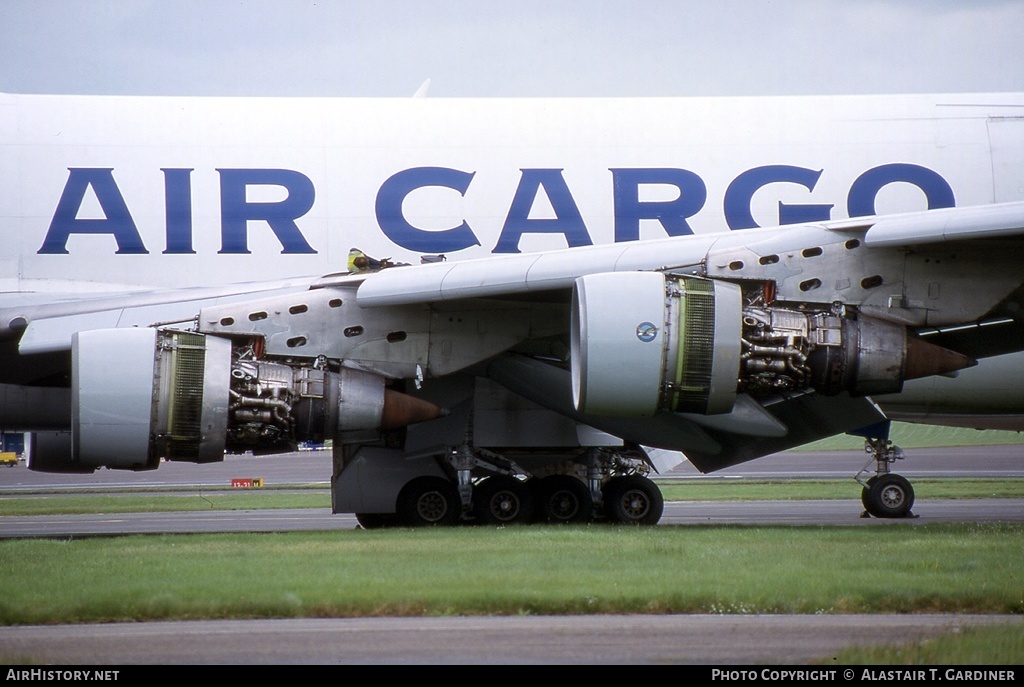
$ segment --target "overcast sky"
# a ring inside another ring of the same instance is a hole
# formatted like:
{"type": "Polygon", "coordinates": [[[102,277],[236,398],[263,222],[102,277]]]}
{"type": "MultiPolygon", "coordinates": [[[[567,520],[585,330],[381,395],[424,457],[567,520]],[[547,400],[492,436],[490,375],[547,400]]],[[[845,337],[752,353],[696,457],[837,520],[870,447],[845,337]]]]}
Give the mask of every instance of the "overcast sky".
{"type": "Polygon", "coordinates": [[[410,96],[426,78],[432,79],[430,96],[550,96],[727,95],[995,91],[1024,90],[1024,3],[1019,0],[635,0],[631,1],[447,0],[151,0],[0,0],[0,91],[30,93],[377,96],[410,96]]]}

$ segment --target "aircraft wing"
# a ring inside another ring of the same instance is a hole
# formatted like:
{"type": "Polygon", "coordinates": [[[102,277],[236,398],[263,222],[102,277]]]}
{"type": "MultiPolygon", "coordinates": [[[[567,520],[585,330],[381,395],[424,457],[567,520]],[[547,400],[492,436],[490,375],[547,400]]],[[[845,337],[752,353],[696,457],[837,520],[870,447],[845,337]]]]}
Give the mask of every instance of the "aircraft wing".
{"type": "MultiPolygon", "coordinates": [[[[599,272],[695,270],[710,257],[725,255],[736,249],[770,254],[780,242],[779,233],[794,233],[791,228],[774,227],[719,235],[692,236],[686,241],[671,239],[587,247],[558,251],[429,264],[360,275],[346,273],[313,279],[295,279],[199,289],[164,290],[122,295],[76,296],[70,293],[55,298],[43,292],[38,298],[46,302],[9,304],[0,298],[0,334],[24,329],[20,345],[21,353],[37,353],[70,348],[70,335],[79,329],[134,326],[193,319],[199,306],[251,299],[258,294],[358,285],[357,298],[360,307],[378,307],[496,297],[522,297],[536,293],[571,290],[577,277],[599,272]]],[[[865,247],[910,251],[923,246],[976,246],[987,240],[1015,238],[1024,233],[1024,202],[989,206],[945,209],[901,215],[838,221],[810,227],[796,240],[816,244],[812,231],[861,236],[865,247]]]]}
{"type": "Polygon", "coordinates": [[[579,248],[565,251],[496,257],[468,261],[427,265],[405,272],[385,271],[372,275],[358,290],[358,300],[363,307],[417,303],[466,298],[518,295],[571,288],[575,279],[586,274],[617,271],[677,270],[698,265],[712,255],[723,255],[725,251],[746,247],[763,257],[778,251],[816,248],[815,232],[821,230],[862,242],[865,247],[910,251],[919,246],[952,245],[974,246],[988,239],[1019,238],[1024,232],[1024,203],[1007,203],[980,207],[954,208],[879,217],[859,218],[809,226],[800,234],[791,227],[764,228],[721,235],[692,236],[687,242],[670,239],[579,248]],[[793,238],[780,238],[783,233],[793,238]]]}

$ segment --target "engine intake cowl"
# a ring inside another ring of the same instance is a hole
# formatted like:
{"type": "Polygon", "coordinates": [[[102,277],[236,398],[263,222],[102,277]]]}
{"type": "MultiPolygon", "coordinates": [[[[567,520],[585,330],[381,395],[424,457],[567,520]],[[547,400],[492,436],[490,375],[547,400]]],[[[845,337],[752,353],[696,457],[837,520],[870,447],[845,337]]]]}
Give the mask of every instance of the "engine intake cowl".
{"type": "Polygon", "coordinates": [[[714,414],[729,412],[736,400],[739,369],[742,301],[740,287],[726,282],[651,272],[625,272],[588,275],[576,280],[572,300],[571,363],[574,403],[578,411],[596,415],[631,417],[646,417],[662,411],[714,414]]]}
{"type": "Polygon", "coordinates": [[[102,467],[138,470],[157,468],[160,457],[201,463],[223,460],[227,418],[228,392],[226,381],[230,372],[231,344],[227,340],[189,332],[168,332],[147,328],[82,331],[74,336],[72,351],[72,463],[83,469],[102,467]]]}

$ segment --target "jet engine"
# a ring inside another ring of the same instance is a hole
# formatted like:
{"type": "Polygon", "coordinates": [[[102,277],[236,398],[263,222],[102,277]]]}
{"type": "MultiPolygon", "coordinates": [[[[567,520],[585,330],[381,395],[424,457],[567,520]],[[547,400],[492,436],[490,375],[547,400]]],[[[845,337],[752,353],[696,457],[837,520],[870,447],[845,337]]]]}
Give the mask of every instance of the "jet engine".
{"type": "Polygon", "coordinates": [[[31,469],[50,472],[81,472],[103,467],[134,470],[156,469],[161,459],[203,463],[222,460],[225,452],[273,453],[293,450],[303,441],[320,442],[352,432],[397,428],[443,415],[440,407],[386,387],[384,378],[361,370],[292,365],[257,359],[250,349],[236,347],[229,339],[192,332],[135,328],[85,331],[75,335],[72,346],[72,392],[70,441],[52,436],[35,447],[31,469]]]}
{"type": "Polygon", "coordinates": [[[905,380],[950,372],[977,364],[973,359],[912,337],[903,325],[864,316],[849,307],[818,304],[765,305],[762,299],[745,299],[741,286],[723,281],[650,272],[623,272],[588,275],[576,280],[572,301],[571,364],[574,403],[578,411],[602,416],[647,417],[663,411],[708,414],[729,413],[739,392],[758,397],[813,390],[830,396],[844,392],[857,396],[899,392],[905,380]]]}

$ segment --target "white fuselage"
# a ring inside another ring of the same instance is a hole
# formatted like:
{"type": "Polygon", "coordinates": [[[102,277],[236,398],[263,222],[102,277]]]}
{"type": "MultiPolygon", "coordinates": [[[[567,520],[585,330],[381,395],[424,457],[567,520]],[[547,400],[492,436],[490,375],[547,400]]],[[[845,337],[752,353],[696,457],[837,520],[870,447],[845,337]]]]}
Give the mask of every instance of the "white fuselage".
{"type": "Polygon", "coordinates": [[[36,96],[0,95],[0,219],[5,249],[0,255],[3,291],[74,291],[219,284],[342,271],[353,245],[374,256],[416,263],[421,254],[444,253],[449,260],[798,222],[1024,199],[1024,94],[981,94],[936,96],[631,99],[293,99],[36,96]]]}

